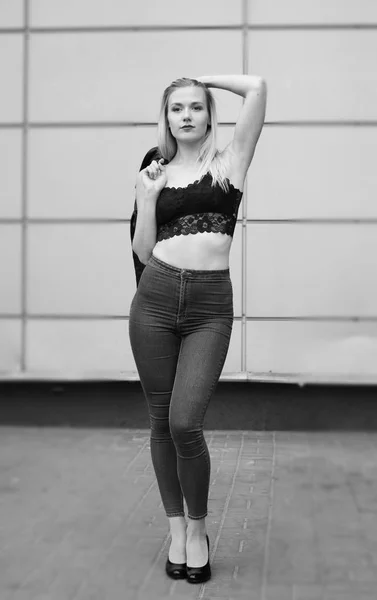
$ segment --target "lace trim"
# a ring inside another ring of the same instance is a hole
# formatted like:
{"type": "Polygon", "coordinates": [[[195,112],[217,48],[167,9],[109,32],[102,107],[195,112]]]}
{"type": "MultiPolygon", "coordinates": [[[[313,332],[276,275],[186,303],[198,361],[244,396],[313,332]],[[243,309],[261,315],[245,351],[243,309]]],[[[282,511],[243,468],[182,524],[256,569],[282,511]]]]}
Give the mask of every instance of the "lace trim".
{"type": "Polygon", "coordinates": [[[157,241],[168,239],[174,236],[209,232],[222,233],[233,236],[234,231],[237,218],[237,214],[228,215],[217,213],[198,213],[185,216],[160,226],[158,229],[157,241]]]}
{"type": "MultiPolygon", "coordinates": [[[[166,186],[162,189],[164,190],[183,191],[191,188],[194,187],[210,176],[211,176],[210,172],[208,172],[203,176],[202,180],[197,179],[193,182],[190,183],[185,186],[166,186]]],[[[229,190],[232,189],[241,194],[242,194],[242,192],[232,184],[232,183],[227,176],[226,178],[225,178],[228,184],[229,188],[229,190]]]]}

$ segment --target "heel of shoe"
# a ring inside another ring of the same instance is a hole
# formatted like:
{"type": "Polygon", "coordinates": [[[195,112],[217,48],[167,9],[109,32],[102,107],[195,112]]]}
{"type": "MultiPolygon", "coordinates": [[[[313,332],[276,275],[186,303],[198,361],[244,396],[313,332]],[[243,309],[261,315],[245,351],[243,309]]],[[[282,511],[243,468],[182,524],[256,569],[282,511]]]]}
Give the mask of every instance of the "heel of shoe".
{"type": "Polygon", "coordinates": [[[206,536],[208,551],[208,560],[206,564],[202,567],[187,567],[186,572],[187,570],[187,581],[190,583],[203,583],[207,581],[211,578],[211,569],[209,559],[209,540],[208,535],[206,536]]]}

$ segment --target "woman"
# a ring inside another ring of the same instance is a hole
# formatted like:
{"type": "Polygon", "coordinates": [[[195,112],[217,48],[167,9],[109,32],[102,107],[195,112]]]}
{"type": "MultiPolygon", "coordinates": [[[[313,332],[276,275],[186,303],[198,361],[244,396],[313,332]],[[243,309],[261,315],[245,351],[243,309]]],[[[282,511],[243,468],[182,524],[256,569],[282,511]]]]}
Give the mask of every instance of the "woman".
{"type": "Polygon", "coordinates": [[[210,579],[209,546],[206,524],[210,471],[210,457],[203,433],[203,423],[208,404],[217,384],[227,355],[233,322],[233,296],[229,268],[229,255],[245,178],[264,122],[266,102],[266,84],[260,77],[244,75],[219,75],[177,79],[164,91],[158,128],[158,157],[139,172],[136,184],[137,216],[132,248],[144,267],[130,308],[129,330],[131,346],[149,411],[151,430],[151,456],[165,512],[169,520],[171,543],[166,564],[166,573],[174,579],[185,578],[191,583],[201,583],[210,579]],[[216,118],[214,100],[209,87],[224,89],[244,97],[244,102],[236,125],[232,142],[220,153],[216,148],[216,118]],[[188,523],[185,519],[184,500],[187,506],[188,523]]]}

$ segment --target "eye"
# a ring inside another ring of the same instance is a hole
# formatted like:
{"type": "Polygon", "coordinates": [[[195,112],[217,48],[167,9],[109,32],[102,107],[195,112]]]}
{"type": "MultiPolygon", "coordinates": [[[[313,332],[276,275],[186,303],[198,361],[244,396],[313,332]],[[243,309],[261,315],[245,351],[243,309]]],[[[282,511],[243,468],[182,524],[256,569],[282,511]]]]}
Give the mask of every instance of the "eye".
{"type": "Polygon", "coordinates": [[[194,109],[195,110],[199,111],[203,110],[203,107],[198,105],[199,106],[195,106],[194,109]]]}
{"type": "Polygon", "coordinates": [[[178,107],[174,107],[170,110],[172,110],[172,112],[177,112],[181,109],[178,107]]]}

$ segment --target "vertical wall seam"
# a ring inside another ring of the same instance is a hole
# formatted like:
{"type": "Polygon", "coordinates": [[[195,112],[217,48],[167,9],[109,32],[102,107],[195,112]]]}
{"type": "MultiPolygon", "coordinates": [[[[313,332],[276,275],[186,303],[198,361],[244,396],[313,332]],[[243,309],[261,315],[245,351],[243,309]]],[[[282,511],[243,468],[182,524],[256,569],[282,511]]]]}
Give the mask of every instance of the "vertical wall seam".
{"type": "MultiPolygon", "coordinates": [[[[241,373],[247,372],[247,320],[246,316],[247,296],[246,274],[247,264],[247,204],[248,200],[247,187],[247,183],[248,177],[246,177],[244,187],[242,215],[242,267],[241,304],[241,313],[242,317],[241,324],[241,373]]],[[[242,70],[243,74],[248,74],[249,65],[248,64],[248,38],[249,34],[248,21],[248,4],[249,0],[242,0],[242,70]]]]}
{"type": "Polygon", "coordinates": [[[22,130],[22,184],[21,188],[22,192],[22,214],[21,255],[21,346],[20,369],[23,374],[26,370],[26,353],[27,335],[26,331],[27,311],[27,229],[28,225],[27,220],[27,187],[28,183],[27,178],[28,146],[28,87],[29,65],[29,0],[24,0],[24,24],[23,47],[23,112],[22,119],[23,123],[22,130]]]}

